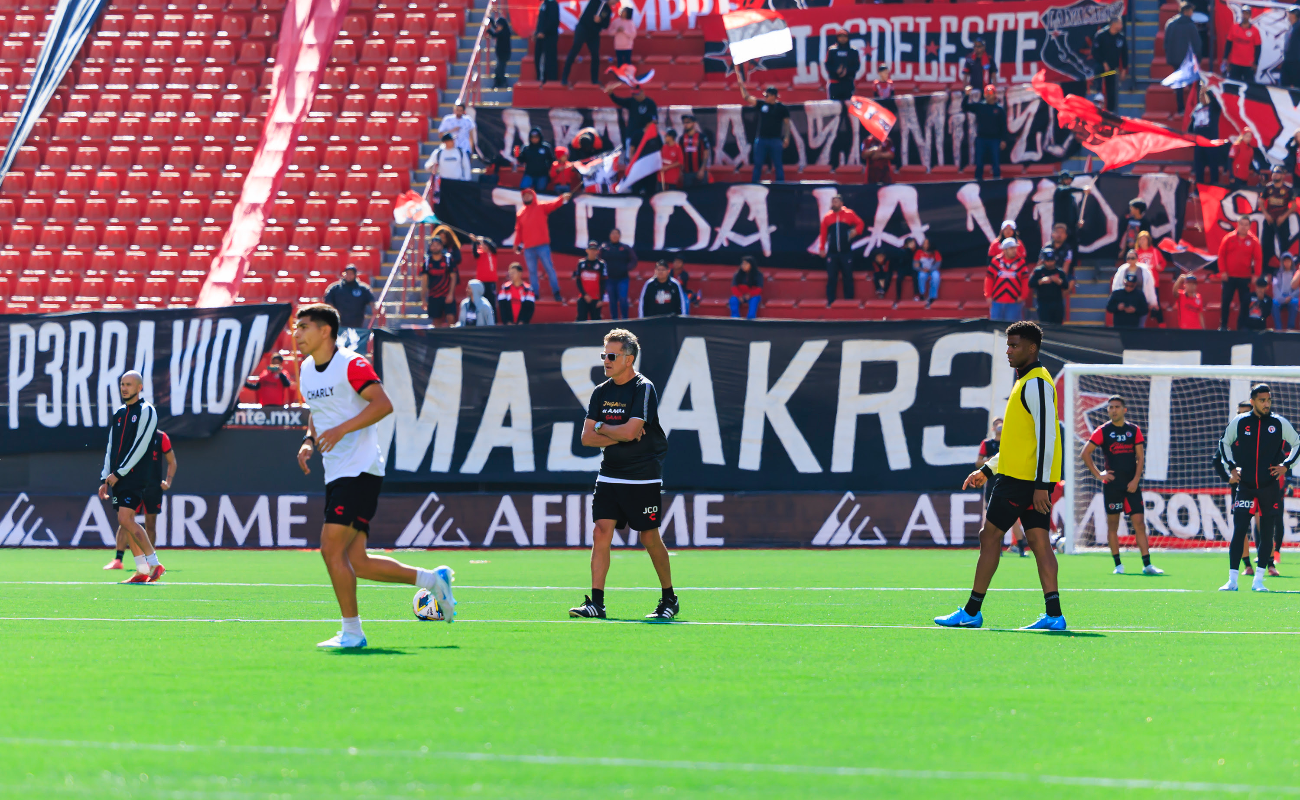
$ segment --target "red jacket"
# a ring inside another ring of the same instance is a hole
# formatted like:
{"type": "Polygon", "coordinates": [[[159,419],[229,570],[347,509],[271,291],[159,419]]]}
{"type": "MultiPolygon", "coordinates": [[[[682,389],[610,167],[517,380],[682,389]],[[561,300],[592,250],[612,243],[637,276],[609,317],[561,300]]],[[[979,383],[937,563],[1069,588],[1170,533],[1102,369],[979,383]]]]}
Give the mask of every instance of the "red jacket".
{"type": "Polygon", "coordinates": [[[1253,143],[1235,142],[1230,146],[1231,173],[1233,178],[1249,182],[1253,177],[1251,166],[1256,148],[1253,143]]]}
{"type": "Polygon", "coordinates": [[[1218,264],[1221,272],[1229,277],[1240,278],[1258,277],[1261,273],[1262,265],[1262,254],[1260,242],[1252,232],[1243,238],[1236,231],[1222,238],[1218,253],[1218,264]]]}
{"type": "Polygon", "coordinates": [[[838,212],[831,210],[821,219],[818,243],[818,248],[827,247],[830,252],[849,254],[852,237],[860,236],[865,227],[864,223],[858,215],[851,209],[844,207],[838,212]],[[836,247],[829,247],[829,243],[834,243],[836,247]],[[829,240],[828,233],[833,233],[829,240]],[[830,231],[834,225],[834,232],[830,231]]]}
{"type": "Polygon", "coordinates": [[[532,203],[523,205],[517,209],[515,229],[515,242],[523,247],[527,248],[550,244],[548,221],[549,215],[564,203],[560,198],[547,202],[540,202],[530,188],[523,191],[525,195],[532,193],[534,199],[532,203]]]}

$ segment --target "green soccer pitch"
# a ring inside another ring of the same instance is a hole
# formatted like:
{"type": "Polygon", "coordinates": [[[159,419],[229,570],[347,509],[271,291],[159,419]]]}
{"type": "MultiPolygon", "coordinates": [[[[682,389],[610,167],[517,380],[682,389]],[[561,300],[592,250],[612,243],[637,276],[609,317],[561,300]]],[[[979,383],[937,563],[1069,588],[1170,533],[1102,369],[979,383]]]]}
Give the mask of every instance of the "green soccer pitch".
{"type": "MultiPolygon", "coordinates": [[[[413,588],[364,584],[359,595],[370,647],[360,652],[321,652],[314,645],[339,629],[338,612],[317,554],[308,552],[162,552],[168,572],[161,585],[116,586],[128,573],[100,571],[109,552],[5,550],[0,598],[0,797],[205,799],[452,798],[1104,798],[1300,795],[1300,686],[1300,577],[1270,578],[1271,594],[1219,593],[1226,569],[1224,555],[1156,555],[1167,577],[1113,576],[1107,554],[1061,558],[1062,607],[1073,630],[1064,634],[1013,632],[1043,611],[1033,558],[1004,558],[984,607],[986,630],[938,630],[930,620],[965,602],[975,552],[830,551],[674,552],[673,565],[683,615],[671,625],[639,622],[658,599],[651,565],[642,552],[615,553],[607,601],[611,621],[568,620],[567,609],[581,600],[589,576],[586,552],[417,552],[399,557],[426,568],[447,562],[457,571],[458,622],[417,622],[410,611],[413,588]]],[[[1289,555],[1281,571],[1295,575],[1300,565],[1289,555]]],[[[1125,554],[1131,573],[1141,568],[1136,554],[1125,554]]]]}

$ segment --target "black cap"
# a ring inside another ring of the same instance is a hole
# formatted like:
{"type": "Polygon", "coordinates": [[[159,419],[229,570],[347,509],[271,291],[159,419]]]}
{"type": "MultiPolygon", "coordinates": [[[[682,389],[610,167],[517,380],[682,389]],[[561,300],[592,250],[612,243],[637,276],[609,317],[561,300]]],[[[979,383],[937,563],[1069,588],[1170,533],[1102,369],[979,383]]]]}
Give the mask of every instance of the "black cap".
{"type": "Polygon", "coordinates": [[[441,141],[454,141],[454,136],[450,133],[446,133],[441,137],[441,141]]]}
{"type": "Polygon", "coordinates": [[[1292,6],[1287,9],[1287,13],[1290,14],[1300,15],[1300,6],[1292,6]]]}
{"type": "Polygon", "coordinates": [[[1274,165],[1271,169],[1271,174],[1284,174],[1286,169],[1281,165],[1274,165]]]}
{"type": "Polygon", "coordinates": [[[593,249],[600,250],[601,244],[595,240],[590,240],[588,244],[586,249],[593,249]]]}
{"type": "Polygon", "coordinates": [[[1055,254],[1053,248],[1045,246],[1041,248],[1039,255],[1040,259],[1046,260],[1053,259],[1055,254]]]}
{"type": "Polygon", "coordinates": [[[1139,275],[1136,273],[1130,273],[1125,275],[1125,283],[1133,282],[1137,282],[1139,279],[1139,275]]]}
{"type": "Polygon", "coordinates": [[[774,95],[779,95],[778,89],[774,86],[767,86],[764,92],[765,95],[769,94],[774,95]]]}
{"type": "Polygon", "coordinates": [[[1062,170],[1058,176],[1058,182],[1063,179],[1073,180],[1073,175],[1070,171],[1066,170],[1062,170]]]}
{"type": "Polygon", "coordinates": [[[681,118],[684,121],[688,120],[695,121],[696,117],[692,114],[683,114],[681,118]]]}

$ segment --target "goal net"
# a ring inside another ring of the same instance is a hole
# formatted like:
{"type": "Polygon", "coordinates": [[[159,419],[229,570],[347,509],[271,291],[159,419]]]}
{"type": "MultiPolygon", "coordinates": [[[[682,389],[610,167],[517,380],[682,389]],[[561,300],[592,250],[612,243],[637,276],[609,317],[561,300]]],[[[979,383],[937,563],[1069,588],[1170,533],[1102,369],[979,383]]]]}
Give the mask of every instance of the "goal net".
{"type": "MultiPolygon", "coordinates": [[[[1107,402],[1112,395],[1124,396],[1127,407],[1126,420],[1140,427],[1145,440],[1145,463],[1139,490],[1143,497],[1145,523],[1152,547],[1173,548],[1223,547],[1232,539],[1228,486],[1214,468],[1213,459],[1219,442],[1240,401],[1249,400],[1250,386],[1263,382],[1272,388],[1272,413],[1300,422],[1300,367],[1264,367],[1105,365],[1066,365],[1063,370],[1063,456],[1064,497],[1057,507],[1066,553],[1107,547],[1107,525],[1101,484],[1085,465],[1080,455],[1095,429],[1108,423],[1107,402]]],[[[1296,470],[1287,476],[1284,523],[1286,542],[1300,542],[1300,497],[1295,497],[1296,470]]],[[[1121,546],[1133,546],[1134,538],[1126,516],[1121,517],[1119,532],[1121,546]]],[[[1099,470],[1106,469],[1099,449],[1092,454],[1099,470]]]]}

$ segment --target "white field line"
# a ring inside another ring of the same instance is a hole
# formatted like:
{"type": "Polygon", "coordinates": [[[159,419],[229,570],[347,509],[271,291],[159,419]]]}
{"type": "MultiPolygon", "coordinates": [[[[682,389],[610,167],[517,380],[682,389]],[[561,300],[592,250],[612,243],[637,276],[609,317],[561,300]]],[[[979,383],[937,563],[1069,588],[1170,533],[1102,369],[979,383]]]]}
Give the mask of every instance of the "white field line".
{"type": "Polygon", "coordinates": [[[25,738],[0,738],[0,744],[20,747],[172,753],[205,753],[342,758],[351,757],[368,757],[559,766],[568,766],[712,772],[728,772],[880,778],[939,781],[987,781],[1077,786],[1129,790],[1140,789],[1202,793],[1220,793],[1300,796],[1300,787],[1100,777],[1048,775],[1027,773],[892,769],[888,768],[642,759],[638,758],[519,755],[473,752],[437,752],[426,747],[410,750],[356,748],[317,748],[269,746],[126,743],[25,738]]]}
{"type": "MultiPolygon", "coordinates": [[[[970,592],[970,587],[780,587],[776,586],[754,587],[679,587],[680,591],[777,591],[888,592],[970,592]]],[[[289,583],[184,582],[168,581],[151,586],[210,586],[243,587],[319,588],[331,588],[331,584],[289,583]]],[[[589,591],[590,587],[553,586],[466,585],[457,583],[455,589],[522,591],[589,591]]],[[[1068,593],[1079,592],[1147,593],[1195,593],[1209,590],[1166,588],[1080,588],[1063,590],[1068,593]]],[[[113,586],[118,581],[0,581],[0,585],[113,586]]],[[[410,589],[407,584],[358,583],[358,588],[385,589],[410,589]]],[[[661,591],[652,587],[623,587],[606,589],[611,592],[628,591],[661,591]]],[[[1041,588],[998,588],[995,592],[1041,592],[1041,588]]]]}
{"type": "MultiPolygon", "coordinates": [[[[540,624],[544,625],[621,624],[656,626],[765,627],[790,628],[942,631],[947,629],[933,624],[924,625],[840,623],[807,623],[740,621],[702,621],[676,620],[665,622],[637,619],[576,620],[564,619],[458,619],[459,622],[485,624],[540,624]]],[[[174,623],[207,624],[234,623],[325,624],[338,624],[338,617],[321,619],[261,618],[175,618],[153,617],[115,618],[72,617],[0,617],[0,622],[46,621],[51,622],[174,623]]],[[[981,629],[964,629],[998,632],[1010,632],[1049,636],[1076,633],[1122,634],[1169,634],[1247,636],[1255,635],[1272,636],[1300,636],[1300,630],[1284,631],[1238,631],[1126,628],[1072,628],[1065,632],[1037,631],[1023,631],[1018,628],[985,627],[981,629]]],[[[365,624],[398,623],[418,623],[423,621],[415,619],[398,619],[366,618],[365,624]]]]}

